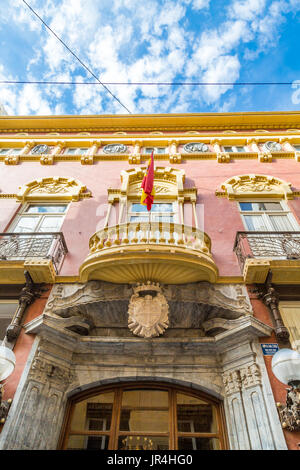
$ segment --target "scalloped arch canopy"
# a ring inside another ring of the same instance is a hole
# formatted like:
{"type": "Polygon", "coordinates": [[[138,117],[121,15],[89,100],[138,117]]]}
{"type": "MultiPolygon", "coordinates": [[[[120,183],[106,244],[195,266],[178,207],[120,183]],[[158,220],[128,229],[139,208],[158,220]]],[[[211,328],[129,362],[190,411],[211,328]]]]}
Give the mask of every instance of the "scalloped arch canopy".
{"type": "Polygon", "coordinates": [[[20,187],[16,198],[21,202],[32,201],[53,201],[57,200],[62,201],[77,201],[84,197],[90,197],[91,193],[87,191],[87,187],[78,180],[73,178],[61,177],[46,177],[48,178],[43,178],[32,181],[20,187]]]}
{"type": "Polygon", "coordinates": [[[240,175],[232,177],[225,181],[221,186],[221,188],[224,192],[224,196],[231,200],[237,199],[256,198],[267,198],[290,199],[295,198],[291,188],[291,184],[279,178],[266,175],[249,174],[247,175],[240,175]]]}

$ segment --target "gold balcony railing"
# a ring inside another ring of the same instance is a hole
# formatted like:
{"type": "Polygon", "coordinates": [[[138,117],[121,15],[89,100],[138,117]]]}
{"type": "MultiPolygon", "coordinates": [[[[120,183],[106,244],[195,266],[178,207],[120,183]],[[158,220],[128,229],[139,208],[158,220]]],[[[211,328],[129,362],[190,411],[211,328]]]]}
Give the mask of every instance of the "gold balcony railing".
{"type": "Polygon", "coordinates": [[[81,279],[85,281],[89,279],[100,279],[112,282],[137,282],[150,280],[158,282],[179,283],[206,280],[215,282],[217,275],[217,269],[211,254],[211,241],[207,234],[196,228],[180,224],[163,222],[133,222],[104,228],[93,235],[89,241],[90,253],[80,268],[81,279]]]}

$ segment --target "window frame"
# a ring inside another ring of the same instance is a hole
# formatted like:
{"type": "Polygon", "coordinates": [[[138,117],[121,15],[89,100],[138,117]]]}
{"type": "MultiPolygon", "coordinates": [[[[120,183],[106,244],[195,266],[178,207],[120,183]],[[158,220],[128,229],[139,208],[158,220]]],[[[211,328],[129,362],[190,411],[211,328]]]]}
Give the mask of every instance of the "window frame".
{"type": "Polygon", "coordinates": [[[153,154],[156,155],[166,155],[169,153],[166,151],[167,149],[169,147],[165,146],[154,146],[152,147],[144,147],[144,155],[148,155],[151,156],[152,151],[150,152],[145,151],[148,149],[153,149],[153,154]],[[164,149],[165,151],[163,152],[157,152],[158,149],[164,149]]]}
{"type": "Polygon", "coordinates": [[[155,222],[159,223],[159,221],[157,221],[151,220],[151,216],[153,216],[163,214],[169,214],[173,216],[173,222],[160,222],[164,224],[169,224],[173,223],[178,224],[179,222],[179,205],[177,200],[171,199],[162,200],[164,199],[159,199],[154,201],[154,204],[172,204],[174,209],[170,212],[164,212],[164,213],[148,211],[144,212],[132,212],[131,209],[133,204],[140,204],[140,201],[135,200],[129,201],[127,209],[127,223],[144,223],[155,222]],[[147,221],[130,221],[131,217],[138,216],[141,214],[145,214],[149,216],[149,220],[147,221]]]}
{"type": "Polygon", "coordinates": [[[64,155],[70,155],[68,156],[77,155],[86,155],[90,147],[83,147],[85,148],[79,147],[66,147],[64,150],[64,155]],[[74,153],[70,153],[67,151],[74,149],[75,149],[74,153]],[[82,150],[85,150],[85,152],[82,152],[82,150]]]}
{"type": "MultiPolygon", "coordinates": [[[[241,218],[246,232],[258,232],[258,230],[253,231],[248,228],[245,216],[254,215],[252,216],[262,215],[264,224],[269,229],[265,232],[276,232],[271,225],[269,220],[268,215],[278,215],[287,216],[289,222],[294,231],[300,231],[300,227],[295,216],[291,211],[286,201],[282,199],[281,200],[275,199],[265,198],[261,199],[255,198],[249,198],[243,199],[236,200],[241,218]],[[239,204],[244,202],[247,203],[270,203],[279,202],[283,210],[281,211],[243,211],[239,204]]],[[[288,232],[291,230],[285,230],[288,232]]]]}
{"type": "Polygon", "coordinates": [[[20,209],[15,216],[9,227],[7,231],[9,233],[13,233],[19,222],[22,217],[36,217],[40,219],[36,226],[34,232],[24,232],[24,235],[31,233],[46,233],[44,232],[39,232],[39,227],[40,227],[45,216],[49,217],[56,217],[61,216],[62,222],[58,231],[53,233],[59,233],[63,224],[66,215],[69,209],[70,203],[64,201],[60,202],[58,201],[44,202],[28,201],[23,204],[20,209]],[[63,205],[66,206],[66,210],[62,213],[57,212],[53,213],[26,213],[27,209],[32,205],[47,206],[63,205]]]}
{"type": "Polygon", "coordinates": [[[0,155],[20,155],[22,148],[0,148],[0,155]],[[5,150],[7,150],[7,152],[2,152],[5,150]]]}
{"type": "Polygon", "coordinates": [[[191,390],[179,385],[169,384],[165,382],[155,382],[146,381],[142,382],[118,384],[97,387],[88,391],[84,391],[70,398],[67,404],[64,420],[57,448],[63,450],[67,450],[68,440],[70,435],[81,435],[108,436],[108,450],[117,450],[119,437],[124,436],[134,435],[134,431],[119,431],[123,391],[152,389],[155,390],[168,391],[169,425],[169,431],[165,433],[153,432],[139,432],[138,434],[142,436],[169,436],[169,450],[178,450],[178,438],[182,437],[189,438],[214,438],[219,440],[219,449],[224,450],[228,448],[228,439],[227,435],[224,409],[224,405],[222,401],[201,391],[191,390]],[[114,397],[111,423],[111,427],[109,431],[99,431],[95,432],[83,431],[78,434],[77,430],[71,430],[71,422],[76,404],[100,394],[114,392],[114,397]],[[202,400],[211,405],[215,408],[215,412],[217,427],[217,432],[212,433],[202,432],[179,432],[177,424],[177,408],[176,395],[181,394],[202,400]]]}
{"type": "Polygon", "coordinates": [[[224,145],[223,148],[225,153],[243,153],[247,152],[246,147],[247,146],[241,145],[224,145]],[[241,151],[237,150],[238,148],[242,148],[243,150],[241,151]],[[230,150],[225,150],[230,147],[232,149],[230,150]]]}

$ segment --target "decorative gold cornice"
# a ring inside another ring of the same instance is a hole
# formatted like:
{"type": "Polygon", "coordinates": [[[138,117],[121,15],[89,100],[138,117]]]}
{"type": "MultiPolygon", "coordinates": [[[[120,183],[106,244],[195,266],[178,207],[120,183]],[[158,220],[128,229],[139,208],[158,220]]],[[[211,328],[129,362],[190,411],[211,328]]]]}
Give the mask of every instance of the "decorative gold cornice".
{"type": "Polygon", "coordinates": [[[181,114],[105,115],[74,116],[0,116],[0,131],[9,133],[40,132],[46,132],[50,133],[57,132],[137,132],[146,131],[150,132],[208,130],[223,130],[227,132],[233,130],[243,130],[247,129],[252,131],[272,129],[300,129],[300,114],[297,110],[290,112],[258,112],[236,113],[187,113],[181,114]]]}

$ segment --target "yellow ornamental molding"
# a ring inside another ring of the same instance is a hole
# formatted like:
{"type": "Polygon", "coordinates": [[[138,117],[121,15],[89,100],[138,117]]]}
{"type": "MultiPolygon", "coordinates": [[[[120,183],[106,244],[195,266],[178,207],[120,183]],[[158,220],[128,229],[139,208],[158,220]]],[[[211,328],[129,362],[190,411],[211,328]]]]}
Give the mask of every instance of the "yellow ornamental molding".
{"type": "Polygon", "coordinates": [[[16,199],[21,202],[30,201],[52,201],[56,200],[65,201],[76,201],[86,197],[91,197],[91,193],[87,191],[87,188],[79,181],[73,178],[55,177],[50,177],[46,178],[38,179],[20,187],[20,192],[16,195],[16,199]]]}
{"type": "MultiPolygon", "coordinates": [[[[159,194],[159,198],[177,198],[179,194],[183,193],[184,189],[183,187],[185,178],[185,174],[184,170],[175,169],[170,167],[156,167],[154,173],[154,186],[156,194],[159,194]]],[[[124,171],[121,171],[121,187],[120,192],[130,198],[135,198],[139,197],[141,190],[141,182],[146,172],[146,167],[142,167],[140,168],[135,168],[124,171]]]]}
{"type": "Polygon", "coordinates": [[[256,198],[280,198],[293,199],[296,194],[291,190],[291,183],[288,183],[281,179],[266,175],[258,175],[251,174],[247,175],[241,175],[233,177],[227,180],[222,184],[221,189],[224,191],[216,191],[216,196],[224,196],[231,200],[237,199],[256,198]]]}

